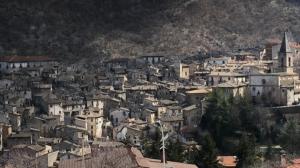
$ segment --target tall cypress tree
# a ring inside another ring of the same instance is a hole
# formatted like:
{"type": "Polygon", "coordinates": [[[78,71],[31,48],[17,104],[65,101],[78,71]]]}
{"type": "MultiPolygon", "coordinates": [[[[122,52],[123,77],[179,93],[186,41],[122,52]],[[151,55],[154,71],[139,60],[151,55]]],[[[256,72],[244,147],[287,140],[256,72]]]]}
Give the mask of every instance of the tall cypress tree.
{"type": "Polygon", "coordinates": [[[208,135],[204,137],[202,145],[202,149],[199,152],[199,160],[200,162],[198,164],[199,167],[212,168],[216,168],[218,167],[217,154],[216,145],[213,139],[210,135],[208,135]]]}
{"type": "Polygon", "coordinates": [[[239,168],[243,168],[248,167],[254,164],[256,158],[255,145],[255,138],[252,136],[246,135],[248,134],[243,134],[240,140],[240,141],[237,153],[238,159],[237,167],[239,168]]]}

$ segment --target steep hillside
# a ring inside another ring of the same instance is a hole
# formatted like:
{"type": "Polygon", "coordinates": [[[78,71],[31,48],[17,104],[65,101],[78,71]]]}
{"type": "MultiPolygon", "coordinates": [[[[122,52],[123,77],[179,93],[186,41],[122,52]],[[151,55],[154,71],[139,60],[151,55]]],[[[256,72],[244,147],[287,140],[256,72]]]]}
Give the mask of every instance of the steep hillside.
{"type": "Polygon", "coordinates": [[[297,36],[300,32],[300,3],[296,0],[169,0],[49,0],[45,1],[37,0],[4,0],[0,5],[0,55],[14,54],[29,55],[46,54],[65,59],[111,56],[115,57],[122,56],[149,54],[156,53],[170,55],[185,55],[195,53],[199,51],[218,50],[226,51],[240,47],[251,47],[263,44],[266,39],[279,37],[284,30],[289,29],[297,36]]]}

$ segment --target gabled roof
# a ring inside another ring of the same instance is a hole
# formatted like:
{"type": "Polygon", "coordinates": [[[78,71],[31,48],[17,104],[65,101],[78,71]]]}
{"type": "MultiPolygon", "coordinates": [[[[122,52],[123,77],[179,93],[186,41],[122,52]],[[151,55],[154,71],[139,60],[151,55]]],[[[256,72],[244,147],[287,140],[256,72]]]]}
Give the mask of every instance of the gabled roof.
{"type": "MultiPolygon", "coordinates": [[[[112,147],[110,151],[106,151],[96,150],[92,149],[92,154],[91,152],[92,157],[89,157],[85,158],[84,162],[86,168],[90,168],[92,167],[96,168],[101,167],[110,168],[108,167],[117,168],[126,168],[124,167],[133,168],[137,168],[139,167],[136,161],[132,155],[130,150],[126,148],[118,147],[117,148],[113,148],[112,147]]],[[[63,160],[59,162],[58,168],[82,168],[82,158],[79,158],[75,159],[63,160]]]]}

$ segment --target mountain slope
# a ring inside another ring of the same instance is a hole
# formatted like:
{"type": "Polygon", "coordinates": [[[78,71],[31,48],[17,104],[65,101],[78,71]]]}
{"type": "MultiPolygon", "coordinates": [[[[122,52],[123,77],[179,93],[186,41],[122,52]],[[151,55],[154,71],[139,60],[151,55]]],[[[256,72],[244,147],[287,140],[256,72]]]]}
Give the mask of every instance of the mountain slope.
{"type": "Polygon", "coordinates": [[[178,0],[61,0],[50,0],[46,1],[34,0],[23,1],[17,0],[7,0],[0,4],[0,55],[10,54],[31,55],[43,54],[52,55],[62,59],[111,56],[131,56],[147,54],[186,55],[195,53],[199,51],[217,50],[226,51],[241,47],[251,47],[263,44],[267,38],[279,38],[284,30],[290,29],[296,36],[299,32],[300,22],[298,18],[300,14],[300,3],[296,0],[178,0]]]}

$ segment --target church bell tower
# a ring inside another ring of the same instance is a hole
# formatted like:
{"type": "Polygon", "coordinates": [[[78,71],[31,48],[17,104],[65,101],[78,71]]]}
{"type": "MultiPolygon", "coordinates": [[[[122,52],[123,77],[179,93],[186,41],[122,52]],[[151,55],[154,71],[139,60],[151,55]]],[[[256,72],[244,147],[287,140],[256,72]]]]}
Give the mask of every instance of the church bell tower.
{"type": "Polygon", "coordinates": [[[288,32],[285,32],[284,35],[281,45],[280,51],[279,52],[278,65],[281,72],[292,73],[293,73],[293,56],[294,56],[292,48],[290,47],[290,43],[288,37],[288,32]]]}

